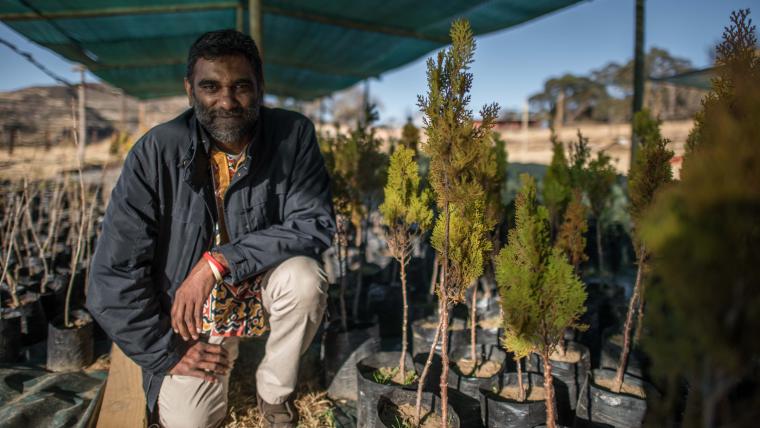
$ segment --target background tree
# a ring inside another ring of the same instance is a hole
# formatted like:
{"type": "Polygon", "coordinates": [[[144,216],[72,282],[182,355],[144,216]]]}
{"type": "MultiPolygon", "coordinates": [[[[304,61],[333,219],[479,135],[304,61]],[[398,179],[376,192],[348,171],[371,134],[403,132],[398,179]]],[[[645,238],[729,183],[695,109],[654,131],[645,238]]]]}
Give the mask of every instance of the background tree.
{"type": "MultiPolygon", "coordinates": [[[[418,104],[424,115],[424,123],[427,140],[422,149],[430,158],[430,180],[440,212],[433,229],[431,244],[440,255],[442,275],[437,294],[442,303],[440,312],[442,339],[441,353],[443,369],[440,380],[443,424],[447,426],[448,378],[449,360],[447,330],[450,305],[463,300],[465,289],[481,275],[485,256],[490,247],[484,215],[485,195],[480,181],[481,173],[478,167],[484,157],[488,156],[488,141],[498,110],[496,103],[486,106],[480,111],[481,121],[480,126],[475,125],[471,111],[468,107],[473,76],[469,71],[473,58],[475,43],[469,22],[457,19],[452,25],[450,32],[452,44],[448,49],[439,52],[435,61],[431,57],[427,62],[428,90],[426,96],[418,96],[418,104]]],[[[433,343],[418,391],[416,423],[419,423],[421,388],[435,348],[433,343]]]]}
{"type": "Polygon", "coordinates": [[[595,230],[598,264],[598,269],[600,274],[604,273],[603,228],[603,216],[609,205],[610,199],[617,175],[610,156],[603,151],[598,151],[596,157],[588,163],[587,172],[586,192],[589,202],[590,210],[596,224],[595,230]]]}
{"type": "MultiPolygon", "coordinates": [[[[554,117],[560,92],[564,94],[564,122],[568,124],[588,120],[618,123],[630,121],[631,117],[631,99],[633,92],[633,59],[624,63],[610,62],[592,71],[587,75],[566,74],[560,77],[553,77],[546,80],[542,91],[535,93],[529,98],[531,109],[546,120],[554,117]]],[[[699,110],[701,98],[705,91],[670,84],[649,81],[645,83],[645,107],[667,119],[689,119],[699,110]]],[[[645,56],[645,76],[659,78],[666,77],[693,70],[694,66],[689,60],[671,55],[667,50],[653,46],[645,56]]]]}
{"type": "Polygon", "coordinates": [[[351,185],[356,170],[355,166],[358,162],[358,148],[355,140],[349,139],[343,134],[338,133],[333,136],[326,134],[320,135],[319,143],[331,180],[331,190],[336,216],[336,251],[340,279],[339,306],[342,331],[348,331],[348,318],[345,299],[345,295],[348,284],[348,252],[350,227],[350,221],[353,211],[357,210],[360,198],[355,187],[351,185]]]}
{"type": "Polygon", "coordinates": [[[357,191],[358,203],[352,212],[351,220],[356,232],[355,244],[359,250],[359,269],[352,308],[352,316],[357,320],[359,313],[359,307],[363,290],[363,268],[366,262],[366,235],[369,228],[369,215],[378,206],[385,183],[388,163],[388,156],[380,151],[381,140],[376,137],[373,124],[377,121],[378,115],[375,106],[370,104],[366,106],[366,110],[363,120],[358,120],[355,127],[350,133],[349,138],[357,148],[357,157],[353,174],[354,180],[352,184],[357,191]]]}
{"type": "Polygon", "coordinates": [[[581,189],[575,189],[571,200],[564,214],[564,219],[560,228],[556,239],[555,246],[561,250],[566,255],[576,274],[580,274],[580,264],[588,260],[588,257],[585,252],[586,246],[586,239],[584,235],[588,231],[587,216],[587,208],[583,203],[581,189]]]}
{"type": "Polygon", "coordinates": [[[426,232],[432,222],[433,214],[430,208],[431,197],[427,189],[420,191],[420,180],[418,166],[414,158],[415,152],[411,149],[401,145],[391,156],[387,182],[384,191],[384,201],[380,208],[384,223],[389,229],[387,242],[391,256],[399,262],[403,304],[402,343],[401,355],[398,368],[402,379],[406,379],[405,363],[408,346],[407,332],[408,314],[406,270],[414,240],[426,232]]]}
{"type": "MultiPolygon", "coordinates": [[[[519,359],[537,351],[542,357],[544,365],[544,388],[546,393],[547,427],[556,427],[554,407],[555,398],[550,356],[557,348],[563,337],[565,329],[581,327],[579,320],[585,309],[583,305],[586,298],[585,286],[574,273],[563,252],[557,248],[552,248],[547,209],[536,202],[536,188],[534,179],[524,173],[521,177],[522,187],[516,202],[516,225],[510,230],[507,244],[500,253],[497,264],[497,279],[500,289],[504,328],[503,345],[519,359]]],[[[525,397],[524,387],[518,374],[521,400],[525,397]]]]}
{"type": "Polygon", "coordinates": [[[570,186],[570,173],[563,143],[558,138],[555,132],[552,130],[551,138],[552,150],[552,158],[543,180],[542,199],[549,212],[552,235],[558,229],[564,212],[570,199],[572,190],[570,186]]]}
{"type": "MultiPolygon", "coordinates": [[[[760,131],[760,55],[752,49],[758,42],[747,10],[732,13],[717,53],[719,63],[726,67],[721,73],[700,117],[697,144],[692,150],[681,172],[681,180],[663,192],[642,219],[640,228],[643,241],[656,257],[652,257],[652,270],[656,281],[649,282],[647,322],[650,327],[643,339],[645,348],[652,356],[654,374],[670,381],[685,379],[689,385],[684,412],[669,410],[668,419],[679,418],[681,426],[752,426],[758,420],[760,405],[759,377],[756,362],[760,356],[760,343],[752,339],[760,326],[760,290],[758,286],[760,251],[760,185],[760,153],[757,136],[760,131]]],[[[667,390],[667,397],[682,397],[681,391],[667,390]]]]}
{"type": "Polygon", "coordinates": [[[402,128],[401,137],[399,141],[400,145],[405,147],[411,149],[416,155],[418,151],[418,147],[420,139],[420,131],[414,124],[411,116],[408,116],[406,122],[402,128]]]}
{"type": "Polygon", "coordinates": [[[543,91],[533,95],[528,99],[533,109],[543,113],[545,117],[553,117],[556,112],[558,99],[563,102],[564,117],[558,125],[576,122],[581,119],[590,119],[595,116],[594,109],[603,104],[609,97],[605,86],[585,76],[579,76],[571,74],[566,74],[560,77],[545,80],[543,91]]]}

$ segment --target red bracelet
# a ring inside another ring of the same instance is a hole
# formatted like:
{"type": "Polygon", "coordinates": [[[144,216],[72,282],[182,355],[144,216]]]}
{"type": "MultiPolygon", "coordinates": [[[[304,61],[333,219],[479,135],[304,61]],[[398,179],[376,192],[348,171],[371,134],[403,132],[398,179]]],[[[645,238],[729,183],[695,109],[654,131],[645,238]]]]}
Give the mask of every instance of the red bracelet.
{"type": "Polygon", "coordinates": [[[218,261],[212,256],[210,252],[206,251],[208,252],[203,253],[203,258],[207,260],[208,262],[213,264],[221,274],[221,275],[225,275],[227,273],[227,269],[218,261]]]}

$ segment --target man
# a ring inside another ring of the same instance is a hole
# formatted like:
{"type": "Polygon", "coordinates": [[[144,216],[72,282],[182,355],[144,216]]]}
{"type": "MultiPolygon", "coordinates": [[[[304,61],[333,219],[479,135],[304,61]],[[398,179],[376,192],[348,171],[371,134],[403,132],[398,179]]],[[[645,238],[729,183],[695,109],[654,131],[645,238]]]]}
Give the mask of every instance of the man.
{"type": "Polygon", "coordinates": [[[141,367],[149,412],[164,427],[217,427],[226,415],[229,374],[236,358],[239,337],[259,335],[269,326],[265,357],[255,373],[259,405],[268,427],[294,427],[298,418],[292,402],[299,358],[309,345],[321,321],[326,303],[326,280],[317,260],[330,243],[335,229],[327,174],[316,140],[313,124],[301,114],[261,106],[264,92],[262,65],[255,43],[250,37],[230,29],[203,34],[190,49],[184,85],[192,108],[175,119],[152,129],[131,149],[111,197],[92,264],[87,308],[118,346],[141,367]]]}

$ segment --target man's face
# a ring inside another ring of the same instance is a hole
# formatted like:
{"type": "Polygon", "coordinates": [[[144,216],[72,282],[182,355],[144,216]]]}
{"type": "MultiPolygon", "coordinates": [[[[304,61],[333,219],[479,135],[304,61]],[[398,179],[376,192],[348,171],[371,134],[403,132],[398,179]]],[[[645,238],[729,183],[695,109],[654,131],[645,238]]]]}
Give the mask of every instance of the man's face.
{"type": "Polygon", "coordinates": [[[259,113],[259,93],[252,67],[245,57],[238,55],[232,55],[209,59],[199,58],[195,64],[192,80],[185,79],[185,88],[191,104],[199,121],[216,141],[226,144],[241,143],[243,139],[249,137],[259,113]]]}

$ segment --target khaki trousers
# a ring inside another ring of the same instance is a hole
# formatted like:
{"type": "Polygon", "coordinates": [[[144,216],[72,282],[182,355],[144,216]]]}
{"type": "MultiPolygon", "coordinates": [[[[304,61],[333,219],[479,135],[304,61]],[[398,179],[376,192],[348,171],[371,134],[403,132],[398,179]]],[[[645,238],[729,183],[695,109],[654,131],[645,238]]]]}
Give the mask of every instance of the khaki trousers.
{"type": "MultiPolygon", "coordinates": [[[[327,303],[327,283],[324,271],[314,259],[298,256],[286,260],[268,272],[262,282],[262,303],[269,317],[270,333],[265,346],[265,355],[256,372],[256,385],[258,394],[268,403],[279,404],[285,401],[295,389],[298,373],[299,359],[311,342],[321,322],[327,303]]],[[[218,382],[207,382],[195,377],[175,375],[166,375],[159,394],[158,405],[160,425],[166,428],[198,428],[217,427],[226,416],[227,410],[229,375],[217,376],[218,382]]],[[[213,336],[205,339],[209,343],[222,345],[228,352],[232,366],[238,355],[239,337],[226,338],[213,336]]]]}

